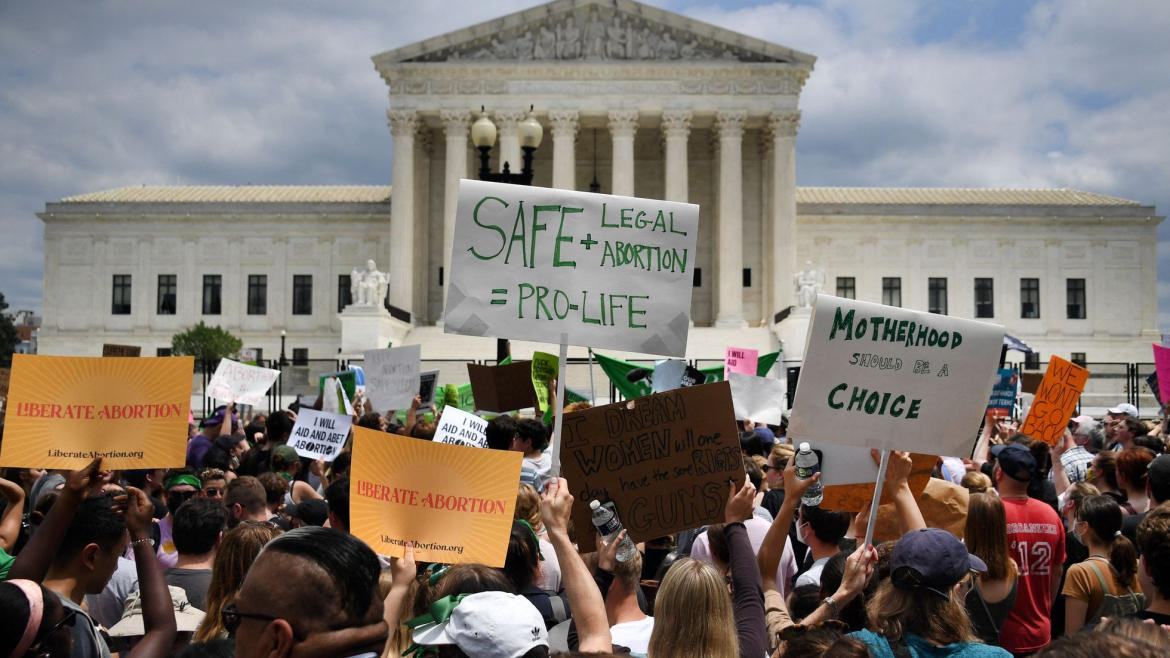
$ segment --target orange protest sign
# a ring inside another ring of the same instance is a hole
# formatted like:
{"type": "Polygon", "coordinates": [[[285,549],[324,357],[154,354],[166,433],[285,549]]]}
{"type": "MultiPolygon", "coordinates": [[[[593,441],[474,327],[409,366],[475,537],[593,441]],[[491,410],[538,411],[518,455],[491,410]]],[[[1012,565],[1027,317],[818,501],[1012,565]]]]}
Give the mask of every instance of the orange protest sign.
{"type": "Polygon", "coordinates": [[[405,542],[413,542],[415,560],[448,563],[478,563],[503,568],[515,508],[522,457],[521,453],[445,444],[379,432],[355,426],[350,483],[350,531],[382,555],[403,556],[405,542]]]}
{"type": "MultiPolygon", "coordinates": [[[[865,483],[833,485],[824,486],[821,508],[837,511],[858,512],[864,505],[872,500],[875,488],[875,482],[865,483]]],[[[910,487],[916,498],[921,494],[929,479],[934,466],[938,460],[937,456],[911,453],[913,465],[909,479],[910,487]]],[[[881,504],[893,503],[892,493],[889,488],[883,487],[881,504]]]]}
{"type": "Polygon", "coordinates": [[[1053,355],[1020,432],[1037,440],[1053,445],[1060,440],[1072,415],[1089,376],[1088,370],[1059,357],[1053,355]]]}
{"type": "Polygon", "coordinates": [[[185,461],[187,420],[190,406],[193,357],[70,357],[14,355],[6,414],[4,440],[0,450],[0,466],[76,469],[101,456],[105,470],[182,467],[185,461]]]}

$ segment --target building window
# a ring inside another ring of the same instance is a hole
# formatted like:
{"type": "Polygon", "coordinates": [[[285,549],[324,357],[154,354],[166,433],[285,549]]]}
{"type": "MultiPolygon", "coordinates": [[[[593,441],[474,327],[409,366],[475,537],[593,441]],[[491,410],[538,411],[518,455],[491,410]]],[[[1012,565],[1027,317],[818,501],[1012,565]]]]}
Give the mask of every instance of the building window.
{"type": "Polygon", "coordinates": [[[836,296],[848,299],[856,299],[856,282],[855,277],[836,277],[836,296]]]}
{"type": "Polygon", "coordinates": [[[159,274],[158,279],[157,304],[157,315],[175,315],[177,306],[177,275],[171,274],[159,274]]]}
{"type": "Polygon", "coordinates": [[[1040,318],[1040,299],[1039,278],[1021,278],[1020,283],[1021,318],[1026,319],[1036,319],[1040,318]]]}
{"type": "Polygon", "coordinates": [[[172,348],[165,348],[159,347],[161,348],[156,348],[156,356],[163,357],[167,357],[172,356],[172,348]]]}
{"type": "Polygon", "coordinates": [[[202,315],[217,315],[221,314],[222,275],[203,275],[202,315]]]}
{"type": "Polygon", "coordinates": [[[742,275],[742,284],[744,288],[751,287],[751,268],[743,268],[742,275]]]}
{"type": "Polygon", "coordinates": [[[947,289],[947,279],[944,277],[930,277],[928,280],[928,311],[935,314],[946,315],[948,312],[947,289]]]}
{"type": "Polygon", "coordinates": [[[702,286],[702,272],[701,268],[695,268],[693,276],[693,287],[698,288],[702,286]]]}
{"type": "Polygon", "coordinates": [[[441,287],[444,285],[444,278],[445,272],[443,266],[439,266],[438,271],[438,286],[441,287]]]}
{"type": "Polygon", "coordinates": [[[1073,363],[1082,367],[1087,367],[1087,360],[1086,353],[1082,352],[1072,352],[1070,356],[1070,361],[1073,363]]]}
{"type": "Polygon", "coordinates": [[[308,365],[308,348],[293,348],[292,363],[297,366],[304,366],[308,365]]]}
{"type": "Polygon", "coordinates": [[[129,315],[131,312],[131,275],[127,274],[117,274],[113,276],[112,301],[111,313],[115,315],[129,315]]]}
{"type": "Polygon", "coordinates": [[[974,286],[975,308],[975,318],[994,318],[994,287],[992,278],[976,278],[974,286]]]}
{"type": "Polygon", "coordinates": [[[1086,319],[1086,280],[1083,278],[1069,278],[1066,282],[1066,291],[1067,319],[1086,319]]]}
{"type": "Polygon", "coordinates": [[[1038,370],[1040,367],[1040,354],[1037,352],[1033,352],[1029,353],[1025,353],[1024,368],[1030,370],[1038,370]]]}
{"type": "Polygon", "coordinates": [[[337,311],[342,312],[346,306],[352,304],[351,275],[343,274],[338,277],[338,298],[337,311]]]}
{"type": "Polygon", "coordinates": [[[265,315],[267,312],[267,275],[248,275],[247,314],[252,315],[265,315]]]}
{"type": "Polygon", "coordinates": [[[312,315],[312,275],[294,275],[293,280],[293,288],[292,315],[312,315]]]}
{"type": "Polygon", "coordinates": [[[901,307],[902,303],[901,292],[901,281],[900,277],[882,277],[882,303],[888,306],[901,307]]]}

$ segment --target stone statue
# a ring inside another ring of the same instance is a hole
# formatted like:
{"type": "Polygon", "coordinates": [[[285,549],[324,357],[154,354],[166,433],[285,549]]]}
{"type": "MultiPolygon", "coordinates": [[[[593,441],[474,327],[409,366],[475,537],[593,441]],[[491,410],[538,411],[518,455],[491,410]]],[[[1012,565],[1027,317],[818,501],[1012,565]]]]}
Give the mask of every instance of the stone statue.
{"type": "Polygon", "coordinates": [[[546,24],[541,24],[539,28],[539,33],[534,48],[533,57],[538,60],[556,59],[557,55],[556,46],[556,33],[546,24]]]}
{"type": "Polygon", "coordinates": [[[660,41],[658,54],[661,59],[677,59],[679,56],[679,46],[672,38],[668,30],[663,30],[660,41]]]}
{"type": "Polygon", "coordinates": [[[693,38],[692,38],[682,45],[680,55],[682,59],[687,60],[696,59],[698,54],[699,47],[697,41],[693,38]]]}
{"type": "Polygon", "coordinates": [[[640,40],[638,53],[639,59],[648,60],[654,59],[655,55],[655,44],[653,40],[653,35],[648,27],[644,27],[640,36],[640,40]]]}
{"type": "Polygon", "coordinates": [[[577,59],[581,56],[580,29],[576,24],[573,15],[569,15],[564,24],[558,27],[556,45],[558,59],[577,59]]]}
{"type": "Polygon", "coordinates": [[[595,11],[590,20],[586,23],[584,35],[585,47],[585,58],[604,58],[605,54],[606,27],[604,22],[595,11]]]}
{"type": "Polygon", "coordinates": [[[351,273],[351,290],[352,306],[380,307],[385,299],[389,283],[389,278],[387,274],[377,270],[375,261],[371,259],[366,261],[366,269],[363,273],[354,268],[351,273]]]}
{"type": "Polygon", "coordinates": [[[615,14],[611,24],[607,29],[607,39],[605,45],[606,56],[610,59],[622,59],[626,57],[626,43],[627,37],[625,28],[622,24],[620,15],[615,14]]]}
{"type": "Polygon", "coordinates": [[[514,42],[513,49],[513,54],[515,59],[523,61],[527,61],[533,59],[534,41],[534,34],[530,31],[525,31],[518,35],[514,42]]]}
{"type": "Polygon", "coordinates": [[[817,296],[823,288],[825,281],[825,274],[823,270],[814,268],[811,261],[806,261],[806,269],[794,275],[798,308],[811,308],[814,304],[817,296]]]}

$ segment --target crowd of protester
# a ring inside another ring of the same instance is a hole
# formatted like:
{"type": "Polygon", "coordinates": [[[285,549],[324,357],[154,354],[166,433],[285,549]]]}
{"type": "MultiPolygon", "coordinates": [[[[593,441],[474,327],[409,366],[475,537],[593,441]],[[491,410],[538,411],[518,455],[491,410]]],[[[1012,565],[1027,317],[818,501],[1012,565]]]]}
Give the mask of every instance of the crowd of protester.
{"type": "MultiPolygon", "coordinates": [[[[741,424],[744,480],[730,483],[720,523],[641,543],[631,559],[617,559],[622,538],[595,537],[596,551],[580,552],[583,528],[571,526],[568,483],[551,473],[550,428],[540,419],[498,416],[487,425],[487,448],[524,453],[504,568],[418,563],[408,543],[404,558],[379,556],[349,532],[349,448],[329,464],[300,457],[288,444],[297,408],[240,418],[233,406],[219,407],[189,431],[185,469],[110,472],[97,460],[79,470],[5,469],[0,484],[0,656],[295,656],[299,657],[631,655],[658,658],[760,658],[764,656],[1164,656],[1170,654],[1170,464],[1164,423],[1150,428],[1124,403],[1099,419],[1079,415],[1053,448],[1019,433],[1014,421],[987,419],[971,456],[939,458],[924,491],[911,486],[912,456],[891,452],[885,483],[894,538],[866,545],[869,510],[833,510],[801,503],[805,492],[820,477],[798,478],[786,428],[741,424]],[[940,522],[926,501],[941,492],[966,522],[940,522]]],[[[356,399],[355,424],[425,440],[434,436],[434,419],[415,403],[404,415],[376,412],[356,399]]]]}

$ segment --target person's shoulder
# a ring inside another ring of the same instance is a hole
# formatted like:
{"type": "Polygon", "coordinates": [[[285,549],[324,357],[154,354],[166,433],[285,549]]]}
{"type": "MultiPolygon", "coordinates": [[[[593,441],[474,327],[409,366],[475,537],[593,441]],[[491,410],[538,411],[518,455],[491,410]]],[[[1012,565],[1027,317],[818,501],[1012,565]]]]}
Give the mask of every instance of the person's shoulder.
{"type": "Polygon", "coordinates": [[[859,640],[868,646],[873,656],[881,656],[892,655],[888,640],[884,637],[867,629],[863,629],[847,634],[849,636],[859,640]]]}

